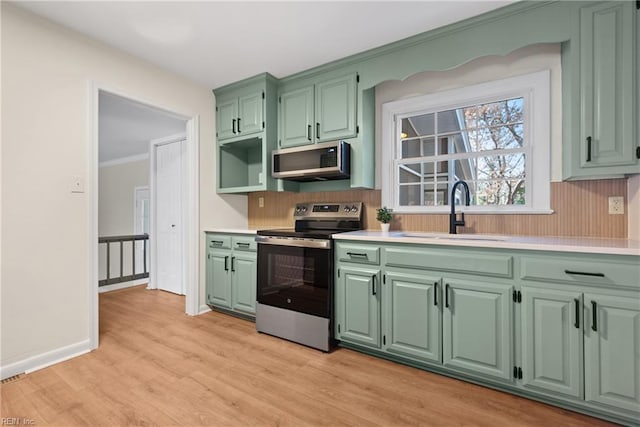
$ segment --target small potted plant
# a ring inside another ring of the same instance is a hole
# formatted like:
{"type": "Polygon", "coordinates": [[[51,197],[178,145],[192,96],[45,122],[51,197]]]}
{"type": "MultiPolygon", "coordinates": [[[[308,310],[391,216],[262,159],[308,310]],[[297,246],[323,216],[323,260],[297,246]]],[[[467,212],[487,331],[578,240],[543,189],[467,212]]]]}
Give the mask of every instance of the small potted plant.
{"type": "Polygon", "coordinates": [[[389,230],[390,224],[389,224],[392,219],[393,216],[390,209],[385,206],[381,208],[377,209],[377,220],[381,222],[381,226],[382,230],[383,233],[387,233],[389,230]]]}

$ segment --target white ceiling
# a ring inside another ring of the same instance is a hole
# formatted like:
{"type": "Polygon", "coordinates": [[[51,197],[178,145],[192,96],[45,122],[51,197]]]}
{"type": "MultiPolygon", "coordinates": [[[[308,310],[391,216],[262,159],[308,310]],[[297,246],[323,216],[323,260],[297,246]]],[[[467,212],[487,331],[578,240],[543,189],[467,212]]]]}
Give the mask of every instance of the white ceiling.
{"type": "Polygon", "coordinates": [[[16,2],[19,6],[177,73],[211,88],[215,88],[266,71],[279,78],[485,12],[509,4],[512,0],[488,1],[449,1],[208,1],[192,2],[176,1],[134,2],[112,1],[56,1],[16,2]]]}
{"type": "Polygon", "coordinates": [[[186,132],[186,121],[173,115],[121,97],[105,92],[100,92],[99,99],[99,162],[101,163],[117,159],[149,153],[149,144],[151,140],[186,132]]]}

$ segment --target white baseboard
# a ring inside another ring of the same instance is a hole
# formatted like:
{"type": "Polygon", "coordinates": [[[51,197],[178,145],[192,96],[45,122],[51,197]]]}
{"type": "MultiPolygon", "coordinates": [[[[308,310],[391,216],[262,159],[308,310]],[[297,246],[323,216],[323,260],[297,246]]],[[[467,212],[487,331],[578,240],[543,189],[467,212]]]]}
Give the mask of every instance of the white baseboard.
{"type": "Polygon", "coordinates": [[[24,373],[29,373],[49,366],[87,353],[91,351],[90,342],[88,339],[83,341],[53,350],[4,366],[0,366],[0,379],[4,379],[16,375],[24,373]]]}
{"type": "Polygon", "coordinates": [[[139,279],[131,281],[118,283],[110,285],[102,286],[98,288],[99,293],[122,289],[126,288],[140,285],[148,283],[148,278],[142,278],[144,279],[139,279]]]}
{"type": "Polygon", "coordinates": [[[205,304],[204,304],[199,307],[198,315],[199,315],[212,311],[210,307],[205,304]]]}

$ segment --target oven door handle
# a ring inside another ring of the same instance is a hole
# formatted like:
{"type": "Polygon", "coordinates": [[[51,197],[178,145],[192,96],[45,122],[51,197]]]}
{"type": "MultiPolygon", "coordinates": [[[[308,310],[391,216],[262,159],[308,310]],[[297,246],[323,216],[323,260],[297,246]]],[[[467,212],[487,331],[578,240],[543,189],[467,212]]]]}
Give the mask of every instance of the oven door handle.
{"type": "Polygon", "coordinates": [[[300,247],[319,249],[327,249],[327,250],[331,248],[331,240],[315,239],[301,239],[281,238],[269,236],[256,236],[255,241],[260,244],[265,244],[281,246],[300,247]]]}

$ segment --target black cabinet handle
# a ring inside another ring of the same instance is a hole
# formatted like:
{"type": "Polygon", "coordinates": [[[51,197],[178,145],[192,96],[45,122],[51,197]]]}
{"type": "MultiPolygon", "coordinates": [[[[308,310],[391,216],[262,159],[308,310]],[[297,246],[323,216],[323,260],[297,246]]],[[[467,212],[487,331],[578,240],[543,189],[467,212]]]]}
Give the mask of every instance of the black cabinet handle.
{"type": "Polygon", "coordinates": [[[320,124],[318,121],[316,124],[316,139],[319,139],[320,137],[320,124]]]}
{"type": "Polygon", "coordinates": [[[310,141],[312,140],[311,133],[312,127],[310,123],[308,126],[307,133],[307,137],[309,142],[310,141]]]}
{"type": "Polygon", "coordinates": [[[591,328],[592,330],[597,332],[597,305],[596,301],[591,301],[592,307],[592,323],[591,328]]]}
{"type": "Polygon", "coordinates": [[[236,134],[236,119],[232,119],[232,130],[233,134],[236,134]]]}
{"type": "Polygon", "coordinates": [[[234,272],[235,272],[235,264],[234,266],[235,257],[232,257],[231,260],[231,271],[234,272]]]}
{"type": "Polygon", "coordinates": [[[351,257],[362,257],[367,258],[367,254],[365,253],[361,253],[347,252],[346,254],[350,256],[351,257]]]}
{"type": "Polygon", "coordinates": [[[586,160],[587,162],[591,162],[592,141],[592,137],[590,136],[589,136],[586,138],[587,146],[587,155],[586,160]]]}
{"type": "Polygon", "coordinates": [[[577,297],[575,300],[574,298],[575,308],[575,322],[574,324],[575,328],[580,328],[580,301],[577,297]]]}
{"type": "Polygon", "coordinates": [[[447,283],[445,286],[445,307],[449,308],[449,286],[451,286],[447,283]]]}
{"type": "Polygon", "coordinates": [[[372,295],[376,296],[376,275],[373,275],[372,278],[372,295]]]}
{"type": "Polygon", "coordinates": [[[579,275],[595,277],[604,277],[606,276],[602,273],[598,273],[584,272],[568,270],[564,270],[565,274],[572,275],[579,275]]]}
{"type": "Polygon", "coordinates": [[[239,242],[238,242],[235,244],[239,247],[247,248],[251,245],[249,243],[239,242]]]}
{"type": "Polygon", "coordinates": [[[241,133],[240,125],[241,121],[241,118],[237,118],[237,132],[240,133],[241,133]]]}
{"type": "Polygon", "coordinates": [[[227,271],[228,271],[228,262],[229,256],[225,256],[224,261],[225,262],[224,266],[224,270],[227,271]]]}
{"type": "Polygon", "coordinates": [[[438,304],[437,298],[438,290],[438,282],[434,282],[434,306],[437,306],[438,304]]]}

